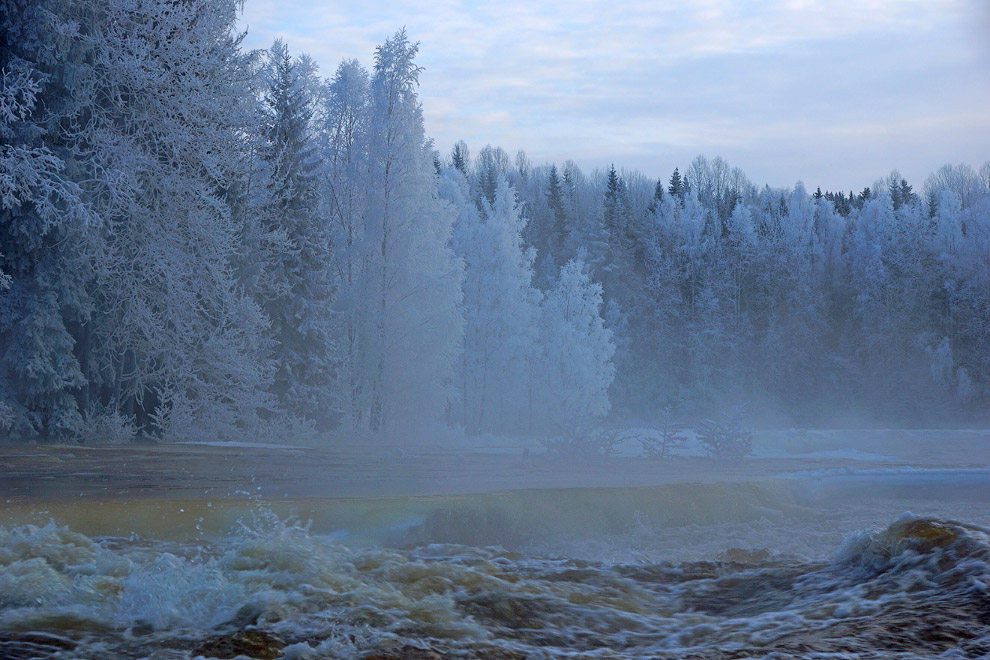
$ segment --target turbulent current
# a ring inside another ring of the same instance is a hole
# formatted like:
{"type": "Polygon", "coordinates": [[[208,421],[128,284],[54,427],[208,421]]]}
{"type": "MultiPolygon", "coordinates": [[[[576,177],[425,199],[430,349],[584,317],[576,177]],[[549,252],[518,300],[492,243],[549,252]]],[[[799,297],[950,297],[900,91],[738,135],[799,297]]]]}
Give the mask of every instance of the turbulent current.
{"type": "MultiPolygon", "coordinates": [[[[252,502],[225,531],[228,512],[210,519],[191,503],[149,505],[130,514],[135,527],[173,507],[193,517],[192,532],[180,538],[104,535],[76,530],[70,509],[32,512],[57,519],[0,526],[0,659],[15,660],[34,658],[279,658],[436,659],[445,658],[990,658],[990,543],[982,497],[960,497],[954,510],[973,522],[954,522],[936,507],[924,515],[890,514],[904,502],[896,493],[864,502],[842,493],[832,478],[829,507],[821,506],[822,493],[778,483],[606,490],[534,491],[454,498],[420,498],[381,503],[296,503],[295,510],[335,509],[337,513],[304,525],[282,516],[286,503],[252,502]],[[348,517],[376,522],[364,528],[339,526],[348,517]]],[[[114,525],[128,524],[117,511],[114,525]]]]}

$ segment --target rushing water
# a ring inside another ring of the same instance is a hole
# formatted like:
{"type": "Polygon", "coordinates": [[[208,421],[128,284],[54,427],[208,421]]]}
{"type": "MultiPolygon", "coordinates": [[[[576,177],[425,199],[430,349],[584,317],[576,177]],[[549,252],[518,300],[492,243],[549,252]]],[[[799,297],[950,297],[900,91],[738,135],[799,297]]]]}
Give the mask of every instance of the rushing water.
{"type": "Polygon", "coordinates": [[[12,522],[0,529],[0,658],[234,658],[509,658],[974,658],[990,656],[990,545],[983,479],[959,492],[960,475],[948,480],[956,489],[950,502],[917,495],[933,479],[914,479],[912,506],[927,516],[895,515],[907,501],[893,482],[865,497],[845,484],[856,475],[834,475],[826,479],[740,484],[597,490],[529,491],[464,497],[368,501],[251,502],[155,502],[103,505],[103,516],[81,515],[102,506],[65,503],[23,511],[17,515],[56,518],[50,522],[12,522]],[[293,523],[284,516],[289,512],[309,514],[310,524],[293,523]],[[141,534],[108,535],[130,525],[141,534]],[[950,513],[972,522],[952,522],[950,513]]]}

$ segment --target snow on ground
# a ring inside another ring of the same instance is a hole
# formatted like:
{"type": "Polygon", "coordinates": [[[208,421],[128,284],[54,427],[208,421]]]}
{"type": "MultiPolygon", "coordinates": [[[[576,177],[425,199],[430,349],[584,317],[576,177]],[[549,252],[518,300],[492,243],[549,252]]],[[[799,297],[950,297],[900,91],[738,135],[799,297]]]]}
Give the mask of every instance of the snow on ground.
{"type": "Polygon", "coordinates": [[[850,448],[844,448],[800,453],[788,453],[769,451],[755,451],[756,456],[763,458],[792,458],[815,459],[827,459],[876,462],[898,462],[902,460],[898,457],[868,452],[850,448]]]}
{"type": "Polygon", "coordinates": [[[307,448],[300,445],[290,445],[275,443],[264,443],[231,441],[185,441],[172,444],[179,445],[188,445],[209,447],[232,448],[269,449],[278,449],[303,450],[307,448]]]}

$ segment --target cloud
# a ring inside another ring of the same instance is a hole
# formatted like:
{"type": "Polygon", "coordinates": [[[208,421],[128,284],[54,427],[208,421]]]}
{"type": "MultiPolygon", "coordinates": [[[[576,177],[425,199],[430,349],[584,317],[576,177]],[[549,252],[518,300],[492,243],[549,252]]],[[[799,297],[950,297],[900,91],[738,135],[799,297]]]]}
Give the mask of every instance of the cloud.
{"type": "Polygon", "coordinates": [[[686,164],[694,153],[721,154],[775,186],[799,179],[837,188],[860,187],[878,171],[897,167],[920,178],[943,161],[990,158],[990,115],[979,112],[990,105],[989,50],[972,25],[990,26],[985,0],[863,0],[853,3],[818,0],[727,1],[697,0],[690,2],[558,0],[481,3],[452,0],[428,3],[393,0],[368,5],[352,0],[324,6],[299,0],[247,0],[243,20],[250,28],[247,44],[261,48],[280,35],[296,51],[310,52],[329,76],[341,58],[357,57],[370,66],[374,47],[403,25],[420,44],[421,89],[428,132],[444,150],[463,137],[475,150],[487,143],[527,150],[535,161],[574,159],[585,168],[615,160],[655,175],[686,164]],[[840,149],[851,156],[843,164],[840,149]]]}

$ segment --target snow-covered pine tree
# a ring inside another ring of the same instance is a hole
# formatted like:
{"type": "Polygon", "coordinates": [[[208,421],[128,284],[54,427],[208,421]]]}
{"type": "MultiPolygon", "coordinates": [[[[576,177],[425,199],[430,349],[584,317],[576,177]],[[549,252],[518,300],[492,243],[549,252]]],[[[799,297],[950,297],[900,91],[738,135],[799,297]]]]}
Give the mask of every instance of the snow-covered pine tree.
{"type": "Polygon", "coordinates": [[[21,437],[61,438],[77,432],[82,422],[76,395],[85,382],[76,354],[72,328],[85,322],[92,307],[84,285],[88,276],[78,249],[90,215],[69,173],[65,159],[70,156],[58,126],[76,121],[83,105],[79,77],[85,70],[78,30],[62,3],[51,1],[33,2],[5,2],[0,17],[0,281],[0,407],[4,407],[4,427],[21,437]]]}
{"type": "Polygon", "coordinates": [[[272,389],[282,408],[325,428],[336,422],[333,388],[336,373],[332,303],[334,291],[333,261],[330,220],[323,214],[327,207],[319,203],[317,172],[319,166],[314,122],[319,86],[314,63],[306,56],[293,58],[284,42],[277,40],[266,53],[264,95],[261,106],[264,141],[260,152],[266,181],[264,198],[259,211],[259,238],[249,259],[260,265],[254,292],[271,324],[270,332],[276,344],[273,352],[275,368],[272,389]]]}
{"type": "Polygon", "coordinates": [[[551,165],[547,181],[546,201],[550,214],[549,238],[547,250],[562,264],[569,247],[569,235],[571,229],[568,225],[567,209],[564,186],[555,165],[551,165]]]}

